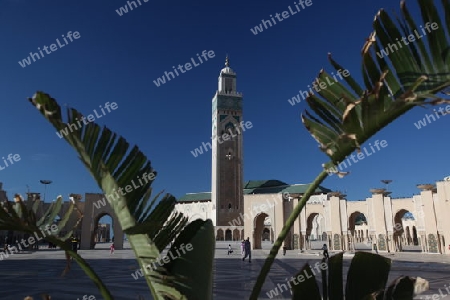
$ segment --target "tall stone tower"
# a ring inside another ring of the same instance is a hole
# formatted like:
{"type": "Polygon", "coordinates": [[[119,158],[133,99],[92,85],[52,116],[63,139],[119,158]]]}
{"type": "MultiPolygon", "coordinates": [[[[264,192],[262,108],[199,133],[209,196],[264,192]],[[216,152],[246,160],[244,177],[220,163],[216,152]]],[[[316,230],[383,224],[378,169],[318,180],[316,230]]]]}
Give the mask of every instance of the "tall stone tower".
{"type": "Polygon", "coordinates": [[[234,219],[239,218],[244,209],[243,196],[243,126],[242,113],[243,99],[242,94],[237,92],[236,87],[236,73],[230,68],[227,56],[224,68],[220,72],[218,80],[218,89],[212,100],[212,178],[211,199],[213,206],[213,210],[212,219],[215,226],[228,226],[230,221],[234,219]]]}

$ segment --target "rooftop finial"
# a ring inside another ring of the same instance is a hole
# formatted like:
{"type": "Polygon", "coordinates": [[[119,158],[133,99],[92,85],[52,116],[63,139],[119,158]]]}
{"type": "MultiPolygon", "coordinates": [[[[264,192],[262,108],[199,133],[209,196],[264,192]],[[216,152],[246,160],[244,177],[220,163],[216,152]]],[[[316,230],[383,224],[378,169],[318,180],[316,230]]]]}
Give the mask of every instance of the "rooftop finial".
{"type": "Polygon", "coordinates": [[[228,53],[226,56],[225,67],[229,67],[229,60],[228,53]]]}

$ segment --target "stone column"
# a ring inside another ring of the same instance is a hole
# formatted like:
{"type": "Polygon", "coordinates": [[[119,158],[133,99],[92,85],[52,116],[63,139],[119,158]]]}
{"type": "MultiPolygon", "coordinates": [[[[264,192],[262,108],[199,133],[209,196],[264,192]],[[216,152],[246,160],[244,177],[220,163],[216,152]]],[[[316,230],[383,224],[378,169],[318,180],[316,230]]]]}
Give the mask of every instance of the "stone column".
{"type": "Polygon", "coordinates": [[[300,221],[300,229],[302,236],[302,250],[304,251],[308,249],[308,246],[306,240],[306,231],[307,227],[306,216],[306,204],[305,206],[300,213],[300,217],[299,215],[300,221]]]}
{"type": "Polygon", "coordinates": [[[303,251],[307,250],[306,239],[306,231],[301,231],[301,250],[303,251]]]}
{"type": "Polygon", "coordinates": [[[388,251],[389,247],[386,241],[387,235],[387,226],[386,222],[385,209],[384,204],[385,206],[384,196],[386,192],[386,189],[371,189],[372,197],[369,202],[369,206],[368,209],[374,211],[371,218],[371,222],[374,226],[374,230],[375,238],[374,242],[371,244],[373,249],[373,243],[376,243],[378,251],[388,251]],[[379,246],[379,240],[378,238],[379,234],[383,234],[385,241],[386,249],[381,250],[379,246]]]}
{"type": "Polygon", "coordinates": [[[350,251],[349,246],[349,244],[348,231],[344,231],[343,234],[344,241],[342,246],[342,250],[346,251],[350,251]]]}
{"type": "Polygon", "coordinates": [[[91,233],[93,230],[93,200],[89,197],[85,197],[85,201],[83,214],[82,225],[82,232],[80,248],[82,250],[87,250],[91,249],[91,233]]]}
{"type": "MultiPolygon", "coordinates": [[[[421,190],[420,197],[422,201],[424,216],[424,230],[426,235],[431,234],[437,235],[437,226],[435,210],[434,203],[433,195],[433,191],[435,188],[433,184],[420,184],[416,186],[421,190]]],[[[426,236],[426,247],[428,253],[430,250],[428,236],[426,236]]]]}
{"type": "MultiPolygon", "coordinates": [[[[298,217],[294,222],[293,229],[293,233],[294,237],[298,236],[297,241],[294,241],[294,245],[300,243],[300,217],[298,217]]],[[[293,201],[293,207],[295,208],[298,204],[299,198],[295,198],[291,200],[293,201]]],[[[301,245],[298,245],[298,249],[301,249],[301,245]]],[[[295,246],[294,247],[295,249],[295,246]]]]}

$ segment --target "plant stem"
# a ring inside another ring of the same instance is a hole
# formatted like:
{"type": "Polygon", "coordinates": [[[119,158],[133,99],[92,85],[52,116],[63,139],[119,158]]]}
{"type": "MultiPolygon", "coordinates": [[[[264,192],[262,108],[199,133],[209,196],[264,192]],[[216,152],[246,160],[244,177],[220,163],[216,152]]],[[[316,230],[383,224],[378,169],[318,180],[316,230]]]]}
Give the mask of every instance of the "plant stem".
{"type": "Polygon", "coordinates": [[[273,246],[261,270],[250,296],[250,300],[257,300],[260,293],[263,285],[277,254],[278,254],[280,248],[287,235],[301,211],[306,204],[310,197],[315,191],[321,183],[325,180],[328,175],[327,171],[323,170],[316,178],[311,184],[298,203],[287,220],[283,228],[273,246]]]}
{"type": "Polygon", "coordinates": [[[100,278],[87,262],[79,255],[73,251],[69,249],[69,247],[62,241],[57,238],[51,236],[47,236],[46,239],[56,245],[65,250],[77,263],[89,277],[90,277],[97,287],[105,300],[114,300],[114,299],[110,292],[100,278]]]}
{"type": "Polygon", "coordinates": [[[142,243],[142,242],[138,240],[143,238],[147,240],[147,235],[137,234],[133,235],[133,234],[128,235],[127,233],[127,238],[134,253],[137,261],[143,273],[144,277],[151,292],[152,296],[155,300],[161,299],[161,296],[159,296],[154,287],[154,283],[151,281],[150,276],[146,276],[145,270],[149,267],[145,266],[143,261],[141,258],[142,253],[138,250],[143,248],[138,246],[143,244],[142,243]]]}

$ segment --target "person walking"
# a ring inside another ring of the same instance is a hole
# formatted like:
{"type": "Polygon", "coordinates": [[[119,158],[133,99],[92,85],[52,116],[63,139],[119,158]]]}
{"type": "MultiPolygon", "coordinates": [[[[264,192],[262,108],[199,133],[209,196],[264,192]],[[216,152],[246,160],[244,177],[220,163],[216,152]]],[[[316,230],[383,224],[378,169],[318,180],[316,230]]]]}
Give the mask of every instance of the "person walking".
{"type": "Polygon", "coordinates": [[[374,244],[374,249],[376,253],[377,255],[378,253],[378,251],[377,246],[378,245],[374,244]]]}
{"type": "Polygon", "coordinates": [[[323,244],[322,251],[323,249],[323,254],[324,258],[328,259],[329,257],[328,249],[326,244],[323,244]]]}
{"type": "Polygon", "coordinates": [[[233,251],[230,243],[228,246],[228,254],[226,255],[231,255],[229,254],[233,253],[233,251]]]}
{"type": "Polygon", "coordinates": [[[243,260],[244,262],[248,255],[249,259],[249,263],[251,263],[251,244],[248,236],[247,239],[245,241],[245,248],[244,246],[245,251],[245,255],[242,259],[242,262],[243,260]]]}
{"type": "Polygon", "coordinates": [[[73,250],[76,254],[77,253],[78,247],[78,241],[76,237],[74,236],[72,236],[71,245],[72,243],[72,252],[73,250]]]}
{"type": "Polygon", "coordinates": [[[115,250],[114,244],[113,242],[110,246],[110,255],[112,255],[113,254],[115,250]]]}
{"type": "Polygon", "coordinates": [[[244,257],[245,255],[245,240],[242,240],[241,245],[241,256],[244,257]]]}

